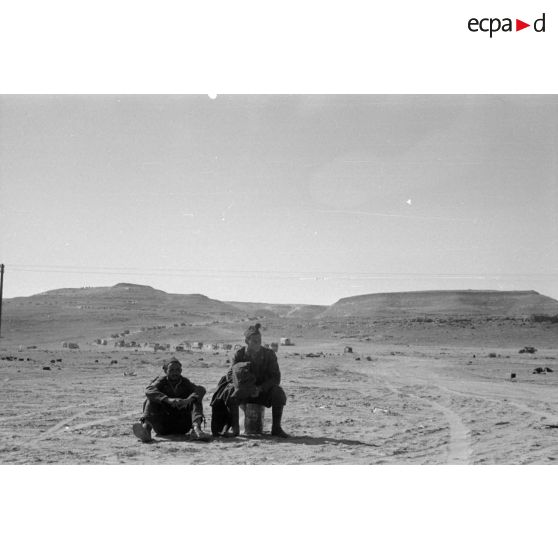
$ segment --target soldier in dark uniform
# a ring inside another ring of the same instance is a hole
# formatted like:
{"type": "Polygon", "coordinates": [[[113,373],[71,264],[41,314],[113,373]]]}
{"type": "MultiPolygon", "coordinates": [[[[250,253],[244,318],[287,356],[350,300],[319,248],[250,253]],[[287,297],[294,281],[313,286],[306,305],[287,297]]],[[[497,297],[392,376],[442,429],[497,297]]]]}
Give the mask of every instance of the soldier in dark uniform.
{"type": "Polygon", "coordinates": [[[261,324],[257,323],[253,326],[249,326],[244,333],[247,346],[239,348],[234,355],[229,372],[221,380],[211,402],[214,410],[216,405],[225,405],[230,415],[230,424],[232,428],[233,435],[239,435],[239,405],[249,403],[259,404],[272,409],[272,429],[271,434],[278,437],[287,438],[288,434],[283,431],[281,424],[283,409],[286,403],[286,394],[280,386],[281,376],[275,352],[271,349],[262,346],[262,340],[260,330],[261,324]],[[249,395],[245,393],[241,394],[234,388],[232,375],[235,364],[250,362],[250,370],[255,376],[254,387],[249,395]]]}
{"type": "Polygon", "coordinates": [[[133,433],[143,442],[151,442],[151,430],[161,435],[190,433],[191,440],[206,441],[210,438],[201,428],[203,417],[202,400],[207,390],[203,387],[195,385],[188,379],[182,375],[182,365],[175,357],[163,364],[164,374],[154,379],[145,390],[146,398],[143,415],[139,422],[133,425],[133,433]]]}

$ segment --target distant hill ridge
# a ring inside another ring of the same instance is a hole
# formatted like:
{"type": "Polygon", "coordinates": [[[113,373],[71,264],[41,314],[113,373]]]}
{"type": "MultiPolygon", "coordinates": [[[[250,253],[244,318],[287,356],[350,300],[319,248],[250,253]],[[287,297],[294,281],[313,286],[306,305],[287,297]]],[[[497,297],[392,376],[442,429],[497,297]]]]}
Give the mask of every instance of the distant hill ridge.
{"type": "Polygon", "coordinates": [[[406,321],[415,317],[530,317],[535,315],[558,316],[558,301],[534,291],[424,291],[370,294],[343,298],[330,306],[219,301],[200,294],[170,294],[149,286],[126,283],[119,283],[111,287],[66,288],[53,290],[31,296],[6,299],[3,312],[2,343],[19,345],[71,341],[88,344],[97,338],[107,338],[128,329],[138,342],[155,341],[175,344],[185,339],[193,339],[230,341],[237,338],[245,323],[259,321],[277,336],[310,335],[314,324],[321,335],[343,331],[352,334],[352,320],[372,321],[385,319],[396,322],[400,319],[406,321]]]}
{"type": "Polygon", "coordinates": [[[405,317],[426,315],[513,316],[529,316],[535,314],[558,315],[558,301],[532,290],[518,291],[476,290],[433,290],[367,294],[342,298],[330,306],[321,305],[260,303],[216,300],[199,293],[189,294],[172,294],[149,286],[130,283],[119,283],[110,287],[65,288],[52,290],[28,297],[19,297],[10,300],[16,303],[40,301],[50,305],[75,306],[92,309],[98,307],[127,310],[133,306],[136,311],[147,310],[169,310],[173,308],[188,312],[238,316],[253,316],[262,319],[275,317],[299,319],[332,319],[354,317],[405,317]]]}
{"type": "Polygon", "coordinates": [[[558,314],[558,301],[532,290],[524,291],[469,290],[434,290],[430,291],[419,291],[371,294],[342,298],[318,316],[320,318],[359,317],[372,316],[384,317],[397,316],[408,316],[424,314],[443,315],[494,316],[528,316],[539,313],[553,315],[558,314]]]}

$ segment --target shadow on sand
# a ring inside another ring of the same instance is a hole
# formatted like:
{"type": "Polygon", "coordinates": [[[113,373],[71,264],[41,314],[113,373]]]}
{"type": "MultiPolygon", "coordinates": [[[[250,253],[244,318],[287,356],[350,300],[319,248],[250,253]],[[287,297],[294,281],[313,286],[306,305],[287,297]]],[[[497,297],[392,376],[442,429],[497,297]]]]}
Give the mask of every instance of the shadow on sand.
{"type": "Polygon", "coordinates": [[[327,445],[325,444],[355,446],[378,447],[380,445],[360,441],[347,439],[326,437],[298,436],[289,436],[289,438],[282,438],[274,437],[269,434],[265,434],[259,435],[249,435],[251,436],[242,435],[235,437],[229,435],[215,438],[213,439],[220,442],[262,441],[286,444],[317,445],[327,445]]]}
{"type": "MultiPolygon", "coordinates": [[[[235,437],[231,435],[222,436],[211,438],[208,442],[231,443],[262,441],[279,443],[284,444],[319,445],[324,445],[328,444],[335,445],[360,446],[371,447],[379,447],[379,444],[369,443],[357,440],[339,438],[323,437],[301,436],[291,436],[288,438],[283,438],[273,437],[269,434],[263,434],[261,435],[242,435],[235,437]]],[[[189,442],[202,446],[203,442],[193,440],[187,435],[156,435],[151,442],[152,444],[171,442],[189,442]]]]}
{"type": "Polygon", "coordinates": [[[189,442],[197,444],[201,444],[211,441],[211,439],[200,441],[196,440],[192,440],[189,435],[183,435],[177,434],[179,435],[157,435],[153,437],[150,443],[154,443],[177,442],[189,442]]]}
{"type": "Polygon", "coordinates": [[[323,445],[327,444],[340,445],[357,446],[378,447],[378,444],[369,443],[356,440],[338,438],[324,437],[298,436],[291,436],[288,438],[274,438],[268,437],[279,443],[284,443],[308,445],[323,445]]]}

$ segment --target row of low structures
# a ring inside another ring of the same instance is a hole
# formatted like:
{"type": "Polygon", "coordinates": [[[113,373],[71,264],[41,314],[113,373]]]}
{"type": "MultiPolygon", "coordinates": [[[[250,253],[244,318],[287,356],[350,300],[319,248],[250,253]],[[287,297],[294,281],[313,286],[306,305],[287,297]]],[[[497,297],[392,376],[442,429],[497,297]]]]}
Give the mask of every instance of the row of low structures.
{"type": "MultiPolygon", "coordinates": [[[[174,346],[174,350],[178,352],[189,350],[216,351],[223,350],[227,351],[240,349],[241,344],[221,343],[205,343],[198,341],[184,341],[174,346]]],[[[171,350],[171,343],[146,342],[128,341],[121,339],[114,342],[113,346],[119,348],[144,348],[156,351],[171,350]]],[[[263,345],[277,352],[279,345],[284,346],[293,346],[294,344],[290,338],[281,338],[279,343],[273,342],[268,344],[263,345]]],[[[70,342],[62,342],[62,348],[79,349],[79,344],[70,342]]],[[[108,339],[96,338],[92,344],[103,346],[110,344],[108,339]]]]}

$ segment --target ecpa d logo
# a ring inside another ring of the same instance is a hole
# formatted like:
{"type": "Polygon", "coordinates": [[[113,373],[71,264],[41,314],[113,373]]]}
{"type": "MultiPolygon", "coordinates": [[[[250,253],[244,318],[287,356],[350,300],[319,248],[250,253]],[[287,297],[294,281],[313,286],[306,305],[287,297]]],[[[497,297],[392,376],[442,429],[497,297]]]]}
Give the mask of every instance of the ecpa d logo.
{"type": "MultiPolygon", "coordinates": [[[[468,29],[472,32],[488,32],[491,39],[493,34],[499,32],[507,32],[520,31],[529,27],[532,25],[519,19],[515,18],[515,28],[513,27],[513,18],[480,18],[482,19],[472,18],[468,20],[468,29]]],[[[535,32],[545,32],[545,12],[542,16],[534,21],[532,27],[535,32]]]]}

